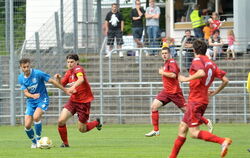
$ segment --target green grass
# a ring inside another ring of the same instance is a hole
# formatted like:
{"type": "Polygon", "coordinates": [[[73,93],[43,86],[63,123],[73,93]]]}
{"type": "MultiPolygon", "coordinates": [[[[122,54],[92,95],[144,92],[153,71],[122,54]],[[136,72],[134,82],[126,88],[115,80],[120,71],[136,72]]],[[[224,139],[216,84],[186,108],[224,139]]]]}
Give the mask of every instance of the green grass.
{"type": "MultiPolygon", "coordinates": [[[[44,126],[43,131],[43,136],[47,136],[51,138],[55,147],[48,149],[30,149],[30,142],[27,138],[24,132],[24,127],[20,126],[13,127],[7,126],[0,126],[0,158],[69,158],[167,158],[171,150],[174,140],[175,140],[178,126],[177,124],[172,124],[168,125],[161,125],[161,136],[149,138],[144,137],[145,133],[151,130],[151,125],[105,125],[102,131],[93,130],[88,133],[80,133],[75,125],[68,127],[69,142],[71,146],[70,148],[60,148],[58,147],[61,143],[59,136],[57,132],[57,127],[53,125],[44,126]]],[[[250,158],[250,153],[246,151],[250,146],[250,126],[247,124],[216,124],[214,133],[220,136],[227,137],[231,137],[234,143],[230,146],[229,153],[226,158],[250,158]]],[[[220,149],[220,145],[195,139],[188,138],[181,151],[178,158],[219,158],[220,149]]]]}

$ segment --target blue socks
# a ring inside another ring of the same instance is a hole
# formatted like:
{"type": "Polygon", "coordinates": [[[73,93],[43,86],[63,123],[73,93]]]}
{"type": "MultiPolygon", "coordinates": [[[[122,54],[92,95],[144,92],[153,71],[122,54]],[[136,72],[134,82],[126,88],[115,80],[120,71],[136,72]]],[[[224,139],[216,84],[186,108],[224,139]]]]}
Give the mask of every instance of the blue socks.
{"type": "Polygon", "coordinates": [[[36,144],[36,140],[34,136],[34,130],[32,128],[28,129],[25,128],[25,131],[27,135],[32,142],[32,143],[36,144]]]}
{"type": "Polygon", "coordinates": [[[41,120],[38,122],[34,122],[34,126],[36,133],[36,139],[39,140],[40,140],[41,136],[42,129],[42,125],[41,120]]]}

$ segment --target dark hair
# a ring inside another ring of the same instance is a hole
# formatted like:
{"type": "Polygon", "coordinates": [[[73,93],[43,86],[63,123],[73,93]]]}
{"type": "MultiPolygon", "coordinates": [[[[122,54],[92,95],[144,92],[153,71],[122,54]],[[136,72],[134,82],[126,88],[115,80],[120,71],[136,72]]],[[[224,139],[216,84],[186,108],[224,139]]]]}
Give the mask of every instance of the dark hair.
{"type": "Polygon", "coordinates": [[[207,50],[207,45],[204,41],[200,40],[195,40],[193,43],[193,47],[195,51],[196,55],[197,54],[205,55],[207,50]]]}
{"type": "Polygon", "coordinates": [[[191,30],[188,29],[184,31],[186,32],[184,33],[189,32],[191,33],[191,30]]]}
{"type": "Polygon", "coordinates": [[[22,65],[23,64],[30,63],[31,62],[29,58],[23,58],[19,60],[19,64],[22,65]]]}
{"type": "Polygon", "coordinates": [[[168,47],[163,47],[161,51],[166,50],[170,53],[170,48],[168,47]]]}
{"type": "Polygon", "coordinates": [[[214,30],[213,35],[216,33],[220,34],[220,33],[219,29],[215,29],[217,30],[214,30]]]}
{"type": "Polygon", "coordinates": [[[113,5],[117,6],[117,3],[112,3],[111,6],[115,6],[113,5]]]}
{"type": "Polygon", "coordinates": [[[76,61],[79,61],[79,56],[76,54],[68,54],[66,57],[66,61],[68,59],[72,59],[76,61]]]}

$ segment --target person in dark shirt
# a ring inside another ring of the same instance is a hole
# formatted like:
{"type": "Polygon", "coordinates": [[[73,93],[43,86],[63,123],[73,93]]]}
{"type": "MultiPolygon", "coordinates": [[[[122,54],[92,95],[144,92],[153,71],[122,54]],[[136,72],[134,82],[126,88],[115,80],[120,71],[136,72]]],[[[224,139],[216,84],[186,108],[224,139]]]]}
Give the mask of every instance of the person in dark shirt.
{"type": "Polygon", "coordinates": [[[138,48],[139,48],[143,47],[143,43],[141,41],[142,36],[143,32],[143,20],[145,12],[145,11],[140,5],[140,0],[136,0],[135,3],[135,7],[136,8],[132,9],[130,16],[132,20],[132,30],[133,38],[136,43],[138,48]]]}
{"type": "MultiPolygon", "coordinates": [[[[124,24],[124,20],[122,15],[119,11],[118,13],[118,7],[116,3],[113,3],[112,6],[111,11],[106,15],[105,22],[105,33],[108,37],[107,45],[109,45],[109,51],[106,56],[107,57],[111,56],[110,55],[110,52],[113,48],[114,42],[114,40],[116,37],[117,47],[119,49],[121,48],[123,43],[124,43],[122,38],[123,34],[124,24]]],[[[121,57],[123,57],[123,54],[120,50],[119,55],[121,57]]]]}
{"type": "Polygon", "coordinates": [[[189,30],[185,30],[185,34],[182,39],[181,42],[181,43],[186,42],[184,43],[184,47],[183,51],[185,51],[185,66],[187,70],[188,72],[190,67],[190,66],[192,62],[194,56],[193,51],[193,43],[196,39],[192,34],[191,36],[191,31],[189,30]]]}

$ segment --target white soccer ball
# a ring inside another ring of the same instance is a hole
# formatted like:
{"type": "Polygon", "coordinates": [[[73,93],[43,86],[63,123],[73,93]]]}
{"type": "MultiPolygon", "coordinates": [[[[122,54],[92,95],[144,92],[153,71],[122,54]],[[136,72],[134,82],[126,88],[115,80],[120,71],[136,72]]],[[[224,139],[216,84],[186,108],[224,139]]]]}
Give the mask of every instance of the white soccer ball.
{"type": "Polygon", "coordinates": [[[43,137],[38,141],[39,145],[39,148],[44,149],[50,149],[52,146],[52,140],[48,137],[43,137]]]}

